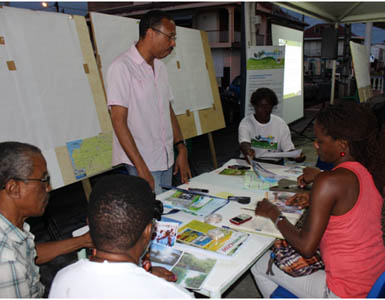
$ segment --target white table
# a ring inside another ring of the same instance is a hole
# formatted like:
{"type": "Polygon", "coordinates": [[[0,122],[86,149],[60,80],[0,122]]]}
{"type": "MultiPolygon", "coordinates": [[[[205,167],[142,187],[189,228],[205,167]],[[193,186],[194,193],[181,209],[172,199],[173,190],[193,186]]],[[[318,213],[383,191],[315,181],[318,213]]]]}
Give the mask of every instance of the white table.
{"type": "MultiPolygon", "coordinates": [[[[239,278],[267,251],[274,241],[274,237],[269,237],[251,233],[248,239],[233,257],[229,258],[218,259],[218,255],[215,256],[217,263],[200,289],[195,292],[214,298],[220,298],[223,293],[239,278]]],[[[248,165],[245,161],[233,159],[226,163],[223,167],[211,172],[203,174],[192,179],[188,185],[181,185],[180,188],[188,189],[188,187],[207,188],[210,195],[216,195],[223,192],[233,194],[237,196],[251,196],[251,202],[248,206],[255,208],[256,202],[263,197],[265,191],[251,191],[243,188],[243,181],[242,177],[219,175],[218,173],[224,168],[229,165],[236,164],[241,164],[248,165]]],[[[235,202],[231,202],[216,212],[223,216],[223,220],[215,226],[229,226],[234,228],[228,220],[238,214],[245,213],[245,210],[241,210],[241,207],[246,207],[235,202]]],[[[194,219],[199,220],[203,222],[203,217],[195,216],[182,212],[175,214],[171,214],[166,216],[183,222],[182,226],[194,219]]],[[[266,164],[262,164],[267,168],[278,174],[286,174],[284,172],[288,167],[266,164]]],[[[156,197],[160,200],[164,199],[170,196],[175,191],[168,191],[156,197]]],[[[186,247],[177,243],[175,247],[186,251],[186,247]]],[[[188,252],[194,253],[194,247],[188,247],[188,252]]],[[[297,177],[293,174],[292,179],[297,177]]]]}

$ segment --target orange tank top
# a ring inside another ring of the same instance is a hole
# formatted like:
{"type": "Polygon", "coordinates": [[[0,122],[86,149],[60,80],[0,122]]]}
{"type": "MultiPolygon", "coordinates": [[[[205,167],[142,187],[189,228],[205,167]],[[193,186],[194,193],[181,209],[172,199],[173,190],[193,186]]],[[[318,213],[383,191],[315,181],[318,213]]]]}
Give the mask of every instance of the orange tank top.
{"type": "Polygon", "coordinates": [[[340,297],[353,298],[357,297],[361,298],[365,298],[376,280],[385,269],[385,249],[382,237],[381,222],[381,213],[383,200],[374,183],[372,176],[364,166],[357,162],[346,162],[339,165],[335,168],[344,168],[353,172],[357,177],[359,182],[360,188],[358,199],[353,208],[342,216],[330,216],[329,222],[320,243],[320,250],[325,266],[327,287],[335,294],[340,297]]]}

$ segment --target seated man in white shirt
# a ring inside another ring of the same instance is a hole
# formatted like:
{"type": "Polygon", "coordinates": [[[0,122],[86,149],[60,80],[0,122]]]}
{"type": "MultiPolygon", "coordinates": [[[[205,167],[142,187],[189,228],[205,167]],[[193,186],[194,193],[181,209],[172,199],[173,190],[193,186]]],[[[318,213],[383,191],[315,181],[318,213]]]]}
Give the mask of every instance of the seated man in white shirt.
{"type": "Polygon", "coordinates": [[[91,237],[95,246],[95,253],[89,260],[83,259],[59,271],[55,277],[48,297],[55,298],[185,298],[191,298],[190,293],[178,286],[152,274],[140,266],[142,258],[148,248],[153,230],[153,217],[155,212],[154,205],[155,198],[148,183],[142,178],[120,174],[115,174],[103,178],[98,181],[91,194],[88,210],[88,218],[91,237]]]}
{"type": "MultiPolygon", "coordinates": [[[[239,126],[239,137],[240,149],[245,158],[249,157],[254,158],[262,157],[266,152],[283,152],[290,151],[295,149],[293,142],[292,142],[289,128],[283,119],[273,114],[272,113],[273,107],[279,103],[276,95],[271,89],[265,88],[259,88],[252,94],[250,102],[254,108],[255,114],[246,116],[241,122],[239,126]]],[[[283,163],[283,160],[279,158],[271,158],[263,161],[274,163],[283,163]]],[[[293,160],[297,162],[303,162],[306,157],[302,154],[293,160]]]]}

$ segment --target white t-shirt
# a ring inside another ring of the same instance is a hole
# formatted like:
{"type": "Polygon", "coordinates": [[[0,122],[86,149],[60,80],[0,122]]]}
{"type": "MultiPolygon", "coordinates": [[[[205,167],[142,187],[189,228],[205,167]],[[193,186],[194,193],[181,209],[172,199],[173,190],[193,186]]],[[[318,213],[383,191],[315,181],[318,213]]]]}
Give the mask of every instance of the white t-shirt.
{"type": "Polygon", "coordinates": [[[258,122],[255,118],[253,114],[247,116],[240,122],[239,129],[239,143],[246,142],[251,143],[252,148],[255,150],[255,157],[259,157],[268,152],[281,152],[295,149],[293,142],[292,142],[289,128],[283,119],[271,113],[269,122],[265,124],[258,122]]]}
{"type": "Polygon", "coordinates": [[[192,298],[191,294],[186,290],[174,284],[145,271],[144,269],[132,263],[114,262],[115,263],[103,262],[92,262],[86,259],[82,259],[77,262],[64,268],[57,273],[50,289],[49,298],[192,298]]]}

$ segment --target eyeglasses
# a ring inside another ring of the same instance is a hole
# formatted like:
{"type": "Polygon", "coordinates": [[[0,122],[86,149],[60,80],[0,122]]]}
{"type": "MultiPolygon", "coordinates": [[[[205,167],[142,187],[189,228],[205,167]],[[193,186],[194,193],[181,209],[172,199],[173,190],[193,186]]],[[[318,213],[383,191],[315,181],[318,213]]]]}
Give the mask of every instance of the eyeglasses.
{"type": "Polygon", "coordinates": [[[50,177],[48,174],[46,175],[42,178],[11,178],[18,181],[39,181],[47,185],[50,183],[50,177]]]}
{"type": "Polygon", "coordinates": [[[176,41],[177,37],[175,36],[170,35],[165,33],[162,31],[155,28],[150,27],[152,28],[151,29],[166,36],[167,36],[170,41],[173,40],[171,41],[176,41]]]}

